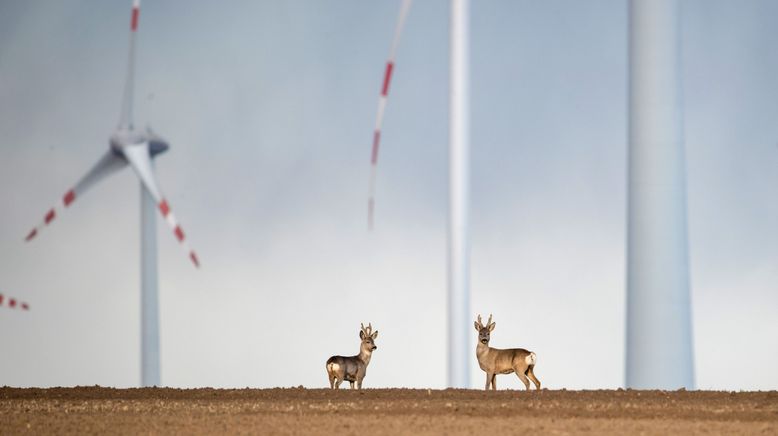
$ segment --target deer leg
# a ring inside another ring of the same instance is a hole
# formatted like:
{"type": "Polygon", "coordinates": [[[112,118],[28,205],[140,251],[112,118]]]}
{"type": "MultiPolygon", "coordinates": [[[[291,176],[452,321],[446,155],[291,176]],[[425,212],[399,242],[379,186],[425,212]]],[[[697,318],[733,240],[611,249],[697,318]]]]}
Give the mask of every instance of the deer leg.
{"type": "Polygon", "coordinates": [[[330,371],[329,367],[328,365],[327,375],[328,373],[328,378],[331,389],[334,389],[335,387],[336,373],[335,375],[334,371],[330,371]]]}
{"type": "Polygon", "coordinates": [[[340,386],[343,381],[343,379],[339,378],[337,380],[336,378],[335,389],[339,389],[340,386]]]}
{"type": "Polygon", "coordinates": [[[532,365],[528,367],[527,371],[527,375],[530,380],[535,384],[536,388],[536,390],[540,390],[541,386],[541,383],[534,374],[534,365],[532,365]]]}
{"type": "Polygon", "coordinates": [[[358,380],[357,383],[357,389],[360,390],[362,389],[362,380],[358,380]]]}
{"type": "Polygon", "coordinates": [[[525,370],[517,370],[519,371],[515,371],[520,380],[522,381],[528,391],[530,388],[530,383],[527,377],[524,373],[525,370]]]}
{"type": "Polygon", "coordinates": [[[355,388],[355,384],[354,381],[349,381],[350,385],[350,388],[353,389],[355,388]]]}
{"type": "Polygon", "coordinates": [[[492,390],[496,390],[496,375],[498,374],[494,373],[496,374],[492,374],[491,380],[491,384],[492,390]]]}
{"type": "Polygon", "coordinates": [[[487,371],[486,375],[486,379],[485,390],[489,390],[491,382],[492,382],[494,374],[492,373],[488,373],[487,371]]]}

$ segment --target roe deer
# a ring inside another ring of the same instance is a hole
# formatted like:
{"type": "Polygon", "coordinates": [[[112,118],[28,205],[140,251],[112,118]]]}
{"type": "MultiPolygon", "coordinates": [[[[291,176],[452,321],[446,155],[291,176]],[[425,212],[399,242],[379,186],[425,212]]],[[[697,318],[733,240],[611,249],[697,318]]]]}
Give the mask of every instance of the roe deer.
{"type": "Polygon", "coordinates": [[[366,374],[366,369],[371,359],[372,352],[378,348],[374,342],[378,335],[378,331],[372,332],[372,327],[370,323],[366,329],[362,323],[359,335],[361,342],[360,351],[358,355],[354,356],[333,356],[328,359],[326,363],[326,367],[331,388],[338,389],[340,385],[344,380],[349,381],[352,390],[356,381],[357,389],[361,389],[363,380],[366,374]]]}
{"type": "Polygon", "coordinates": [[[485,391],[491,386],[492,390],[496,390],[496,374],[509,374],[515,372],[528,391],[531,387],[528,378],[535,384],[537,390],[540,390],[541,384],[533,372],[536,361],[536,354],[525,349],[518,348],[514,349],[498,349],[489,347],[490,334],[496,324],[492,322],[491,314],[486,326],[482,324],[480,314],[474,324],[479,334],[478,343],[476,349],[476,355],[480,368],[486,372],[486,382],[485,391]]]}

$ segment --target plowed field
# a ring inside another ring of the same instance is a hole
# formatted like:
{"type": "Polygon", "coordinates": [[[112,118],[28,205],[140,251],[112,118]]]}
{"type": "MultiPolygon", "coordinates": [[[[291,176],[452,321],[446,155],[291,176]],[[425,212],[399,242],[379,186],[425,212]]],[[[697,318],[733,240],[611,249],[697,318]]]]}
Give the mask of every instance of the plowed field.
{"type": "Polygon", "coordinates": [[[117,389],[94,387],[31,389],[0,388],[0,434],[184,434],[223,433],[376,435],[393,434],[448,434],[452,435],[545,434],[778,434],[778,392],[634,391],[509,391],[378,389],[332,391],[317,389],[245,389],[241,390],[148,388],[144,389],[117,389]]]}

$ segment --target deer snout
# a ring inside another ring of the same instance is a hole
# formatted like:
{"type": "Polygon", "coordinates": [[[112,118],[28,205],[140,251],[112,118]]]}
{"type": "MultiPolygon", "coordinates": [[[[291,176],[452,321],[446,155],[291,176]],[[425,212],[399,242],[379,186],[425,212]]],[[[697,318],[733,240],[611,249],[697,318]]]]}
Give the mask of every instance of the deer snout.
{"type": "Polygon", "coordinates": [[[489,341],[485,338],[483,338],[482,340],[481,338],[481,343],[483,344],[487,344],[488,342],[489,341]]]}
{"type": "Polygon", "coordinates": [[[373,346],[371,349],[371,351],[373,351],[377,349],[378,347],[374,345],[373,346]]]}

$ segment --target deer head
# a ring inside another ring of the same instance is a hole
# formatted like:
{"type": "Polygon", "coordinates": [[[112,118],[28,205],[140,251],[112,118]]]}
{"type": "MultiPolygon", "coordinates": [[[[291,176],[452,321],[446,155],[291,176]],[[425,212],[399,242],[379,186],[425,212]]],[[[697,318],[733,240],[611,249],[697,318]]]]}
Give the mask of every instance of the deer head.
{"type": "Polygon", "coordinates": [[[486,345],[488,345],[490,339],[490,335],[491,331],[495,328],[496,323],[492,322],[492,316],[490,313],[489,319],[485,326],[482,324],[481,315],[479,314],[476,321],[474,322],[474,326],[479,335],[479,343],[486,345]]]}
{"type": "Polygon", "coordinates": [[[362,323],[361,328],[359,335],[362,342],[361,347],[366,351],[371,352],[377,349],[377,347],[374,342],[378,335],[378,331],[373,332],[371,324],[369,323],[366,329],[362,323]]]}

